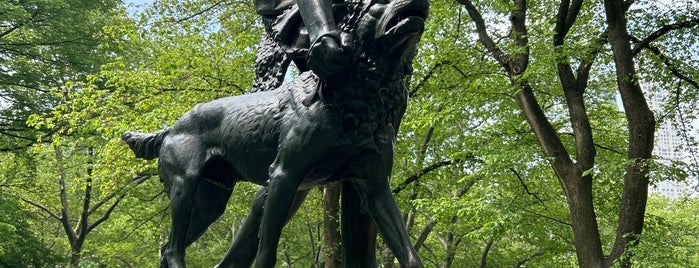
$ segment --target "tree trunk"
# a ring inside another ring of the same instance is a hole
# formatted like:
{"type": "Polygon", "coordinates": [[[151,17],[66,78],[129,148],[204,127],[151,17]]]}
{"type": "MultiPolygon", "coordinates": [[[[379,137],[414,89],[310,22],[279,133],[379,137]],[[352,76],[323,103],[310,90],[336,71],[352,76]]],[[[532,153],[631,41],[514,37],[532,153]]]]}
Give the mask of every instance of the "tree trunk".
{"type": "Polygon", "coordinates": [[[571,223],[573,231],[573,238],[579,267],[602,267],[604,258],[602,248],[600,235],[593,202],[592,191],[592,180],[591,176],[585,176],[571,169],[565,171],[572,174],[568,174],[569,178],[564,186],[566,194],[568,207],[571,215],[571,223]]]}
{"type": "Polygon", "coordinates": [[[456,252],[454,246],[454,235],[452,231],[449,231],[446,236],[445,242],[446,246],[446,251],[443,266],[441,267],[446,268],[450,268],[454,260],[456,252]]]}
{"type": "Polygon", "coordinates": [[[488,240],[481,254],[480,260],[478,268],[485,268],[487,264],[487,256],[494,243],[495,234],[493,234],[488,240]]]}
{"type": "Polygon", "coordinates": [[[526,81],[514,81],[515,85],[520,88],[518,98],[521,108],[528,122],[538,139],[546,155],[554,158],[552,166],[565,193],[567,203],[571,216],[571,222],[578,263],[579,267],[601,267],[604,259],[592,196],[592,175],[583,176],[584,169],[580,166],[581,162],[574,163],[561,141],[557,133],[548,120],[533,94],[532,89],[526,81]]]}
{"type": "Polygon", "coordinates": [[[324,186],[324,199],[323,208],[324,212],[323,225],[323,240],[324,268],[338,268],[342,266],[341,251],[341,239],[339,215],[339,201],[341,189],[338,181],[324,186]]]}
{"type": "MultiPolygon", "coordinates": [[[[443,267],[447,268],[451,267],[455,259],[455,255],[459,252],[457,250],[462,240],[463,235],[455,234],[451,228],[450,229],[445,237],[446,254],[443,267]]],[[[450,226],[454,226],[458,220],[458,216],[455,212],[450,218],[449,222],[450,226]]],[[[473,184],[468,183],[466,188],[459,191],[456,195],[459,197],[466,193],[470,188],[473,184]]],[[[475,178],[473,181],[475,184],[475,178]]]]}
{"type": "MultiPolygon", "coordinates": [[[[586,173],[594,167],[595,154],[591,131],[583,98],[592,62],[599,49],[592,46],[589,57],[582,59],[576,77],[565,58],[559,59],[557,65],[558,73],[565,95],[575,138],[576,159],[572,159],[569,153],[538,103],[526,78],[518,75],[526,71],[529,56],[526,35],[526,2],[514,0],[515,7],[511,14],[512,38],[520,52],[512,55],[505,53],[489,35],[483,18],[471,0],[456,0],[465,6],[478,31],[479,40],[506,71],[513,85],[518,90],[517,99],[527,121],[538,140],[546,156],[552,159],[551,164],[565,193],[570,214],[578,263],[579,267],[609,267],[618,260],[621,267],[630,267],[630,260],[623,255],[628,246],[636,245],[642,230],[647,199],[648,175],[649,170],[647,161],[651,159],[654,135],[655,119],[646,102],[636,78],[630,41],[626,26],[625,14],[632,1],[614,0],[604,0],[608,27],[607,37],[612,47],[616,69],[617,81],[628,123],[629,138],[628,157],[631,163],[626,169],[615,242],[610,255],[604,258],[592,195],[592,176],[586,173]]],[[[582,0],[561,1],[558,11],[553,44],[555,49],[563,45],[567,34],[575,22],[582,5],[582,0]]],[[[599,47],[599,40],[592,40],[599,47]]]]}
{"type": "Polygon", "coordinates": [[[78,268],[81,260],[81,256],[83,244],[83,239],[80,240],[82,241],[75,241],[75,243],[71,243],[71,250],[69,259],[69,263],[68,267],[71,268],[78,268]]]}
{"type": "Polygon", "coordinates": [[[620,0],[605,0],[605,10],[609,32],[608,38],[612,48],[616,69],[617,82],[628,123],[629,136],[628,157],[632,162],[626,169],[624,180],[624,184],[619,211],[619,219],[614,246],[605,265],[610,266],[618,259],[621,267],[631,267],[630,254],[624,250],[638,243],[643,227],[644,217],[648,195],[649,174],[648,163],[652,156],[652,151],[654,143],[655,118],[646,101],[636,77],[630,38],[626,28],[626,4],[620,0]]]}

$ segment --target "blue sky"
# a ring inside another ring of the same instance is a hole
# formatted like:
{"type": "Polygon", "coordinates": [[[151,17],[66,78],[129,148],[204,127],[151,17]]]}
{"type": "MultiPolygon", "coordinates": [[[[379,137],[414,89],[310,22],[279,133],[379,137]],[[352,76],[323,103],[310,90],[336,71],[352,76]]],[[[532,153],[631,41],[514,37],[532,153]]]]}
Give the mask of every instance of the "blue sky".
{"type": "Polygon", "coordinates": [[[124,4],[124,6],[130,9],[137,6],[141,9],[155,1],[156,0],[123,0],[124,4]]]}
{"type": "Polygon", "coordinates": [[[124,0],[124,3],[128,5],[129,4],[135,4],[139,5],[148,4],[153,2],[153,0],[124,0]]]}
{"type": "Polygon", "coordinates": [[[156,0],[123,0],[125,6],[130,16],[135,18],[142,10],[156,0]]]}

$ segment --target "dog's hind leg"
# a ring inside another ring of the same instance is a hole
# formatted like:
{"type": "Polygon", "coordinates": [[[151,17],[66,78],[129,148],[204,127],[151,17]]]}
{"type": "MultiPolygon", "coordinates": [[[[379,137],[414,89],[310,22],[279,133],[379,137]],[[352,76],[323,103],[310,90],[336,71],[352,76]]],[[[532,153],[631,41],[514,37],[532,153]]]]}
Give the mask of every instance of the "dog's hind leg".
{"type": "MultiPolygon", "coordinates": [[[[267,192],[267,187],[260,187],[256,193],[253,199],[250,210],[239,231],[238,231],[232,244],[225,256],[215,267],[220,268],[246,268],[251,266],[257,253],[259,241],[259,228],[261,223],[265,200],[267,192]]],[[[303,190],[297,192],[286,220],[290,220],[306,198],[309,190],[303,190]]]]}
{"type": "Polygon", "coordinates": [[[187,244],[187,235],[191,222],[196,220],[192,215],[200,185],[205,156],[199,142],[190,137],[183,136],[175,137],[171,140],[166,139],[161,150],[159,168],[161,179],[165,183],[170,200],[171,218],[172,224],[168,243],[163,251],[160,267],[177,268],[185,267],[184,257],[187,244]]]}
{"type": "Polygon", "coordinates": [[[160,267],[176,268],[185,267],[184,258],[187,239],[186,238],[192,217],[192,211],[194,203],[195,193],[197,191],[198,183],[196,178],[178,175],[167,178],[173,181],[170,187],[169,191],[171,214],[171,227],[169,240],[163,252],[160,267]]]}
{"type": "Polygon", "coordinates": [[[206,180],[201,180],[198,185],[191,214],[191,218],[185,241],[185,247],[189,246],[201,236],[213,222],[215,222],[224,212],[233,188],[229,189],[218,186],[206,180]]]}
{"type": "MultiPolygon", "coordinates": [[[[227,203],[232,191],[232,189],[223,188],[205,180],[201,180],[197,187],[197,191],[194,198],[194,202],[191,214],[191,219],[186,233],[185,244],[185,248],[187,247],[197,240],[207,229],[207,228],[221,216],[225,210],[227,203]]],[[[168,248],[170,243],[164,245],[161,251],[163,255],[168,248]]]]}
{"type": "Polygon", "coordinates": [[[209,157],[200,174],[193,202],[193,207],[191,213],[191,218],[185,240],[185,248],[198,239],[208,228],[213,223],[224,213],[227,204],[236,182],[236,176],[231,165],[220,157],[212,157],[208,153],[209,157]]]}

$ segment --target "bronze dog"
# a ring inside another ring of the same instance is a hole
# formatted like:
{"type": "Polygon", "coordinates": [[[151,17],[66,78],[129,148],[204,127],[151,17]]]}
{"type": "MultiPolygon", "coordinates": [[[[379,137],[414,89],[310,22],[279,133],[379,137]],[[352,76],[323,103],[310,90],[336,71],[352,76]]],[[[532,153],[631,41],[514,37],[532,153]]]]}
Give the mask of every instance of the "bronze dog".
{"type": "MultiPolygon", "coordinates": [[[[127,133],[122,137],[138,157],[148,159],[159,157],[159,173],[171,200],[172,224],[169,241],[163,250],[162,267],[184,267],[184,249],[194,241],[221,215],[236,182],[247,181],[264,186],[251,212],[254,221],[259,221],[259,244],[255,259],[255,267],[273,267],[276,262],[277,244],[287,216],[299,199],[296,193],[327,182],[342,180],[349,196],[343,196],[343,209],[348,206],[361,207],[373,220],[384,239],[403,267],[423,267],[411,244],[400,212],[390,192],[389,183],[393,161],[395,135],[407,103],[407,95],[403,80],[408,72],[420,37],[423,31],[428,5],[427,0],[347,2],[348,11],[344,21],[356,38],[349,68],[322,81],[309,71],[275,90],[219,99],[196,106],[181,117],[173,126],[154,133],[127,133]]],[[[352,242],[353,223],[362,220],[343,218],[343,247],[357,248],[352,242]]],[[[345,257],[345,266],[363,266],[359,261],[345,257]]]]}

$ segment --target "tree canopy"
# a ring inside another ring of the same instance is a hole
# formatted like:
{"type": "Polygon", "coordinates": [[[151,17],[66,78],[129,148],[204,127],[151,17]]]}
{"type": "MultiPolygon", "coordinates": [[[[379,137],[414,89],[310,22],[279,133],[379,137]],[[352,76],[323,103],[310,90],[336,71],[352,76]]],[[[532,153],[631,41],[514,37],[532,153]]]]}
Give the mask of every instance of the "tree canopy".
{"type": "MultiPolygon", "coordinates": [[[[392,185],[417,250],[427,267],[631,267],[699,267],[696,215],[699,203],[693,195],[673,200],[648,193],[648,188],[662,180],[692,183],[699,179],[699,147],[696,140],[699,94],[699,6],[689,0],[680,4],[654,1],[434,1],[410,78],[405,81],[410,93],[409,107],[399,130],[392,185]],[[687,155],[682,159],[664,159],[652,154],[655,129],[666,121],[676,126],[683,144],[675,149],[687,155]],[[665,106],[659,112],[648,109],[649,96],[658,96],[665,106]]],[[[154,131],[169,125],[196,103],[251,92],[256,45],[264,29],[250,2],[220,0],[157,1],[137,11],[129,10],[122,1],[46,0],[13,0],[0,3],[0,236],[0,266],[155,267],[169,227],[169,202],[157,175],[156,161],[135,160],[119,138],[124,131],[154,131]]],[[[333,260],[324,258],[323,251],[332,247],[333,225],[323,225],[338,214],[328,209],[329,191],[312,190],[304,205],[284,230],[278,256],[279,266],[332,267],[333,260]]],[[[187,262],[193,267],[214,266],[224,255],[245,216],[256,186],[239,184],[223,217],[188,249],[187,262]]],[[[397,266],[390,252],[381,244],[378,257],[383,268],[397,266]]]]}

